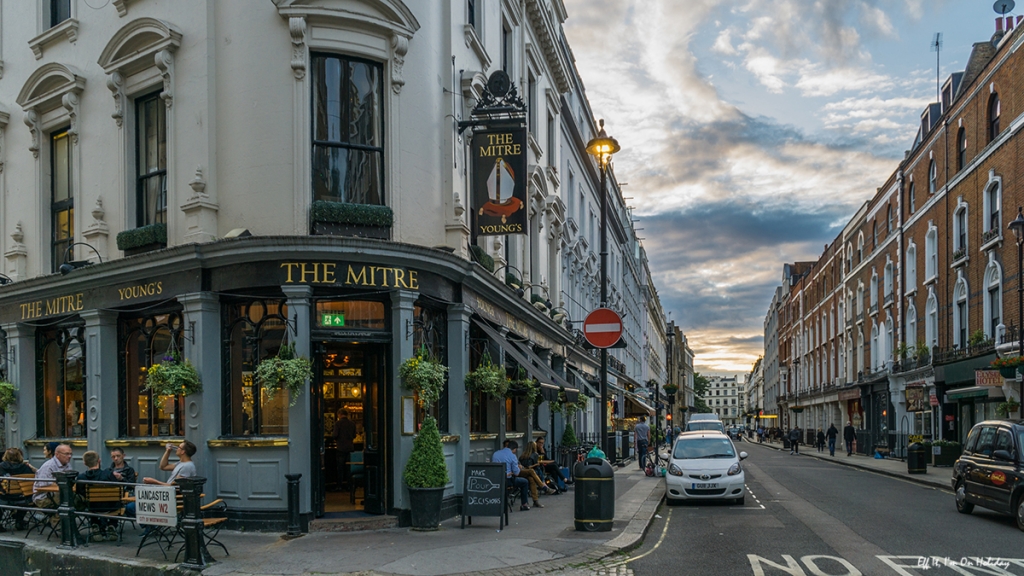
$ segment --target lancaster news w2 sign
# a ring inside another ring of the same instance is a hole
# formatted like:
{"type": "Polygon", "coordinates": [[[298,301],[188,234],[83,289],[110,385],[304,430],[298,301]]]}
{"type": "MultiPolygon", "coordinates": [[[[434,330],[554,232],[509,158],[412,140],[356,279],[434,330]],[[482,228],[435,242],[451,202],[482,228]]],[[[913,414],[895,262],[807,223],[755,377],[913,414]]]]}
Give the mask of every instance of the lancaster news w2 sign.
{"type": "Polygon", "coordinates": [[[472,191],[473,201],[474,232],[476,236],[519,234],[525,234],[527,225],[527,136],[525,127],[518,128],[490,129],[475,132],[472,139],[473,187],[472,191]]]}
{"type": "Polygon", "coordinates": [[[135,488],[136,506],[136,517],[139,524],[143,524],[163,526],[177,526],[177,511],[175,491],[175,486],[140,485],[135,488]]]}

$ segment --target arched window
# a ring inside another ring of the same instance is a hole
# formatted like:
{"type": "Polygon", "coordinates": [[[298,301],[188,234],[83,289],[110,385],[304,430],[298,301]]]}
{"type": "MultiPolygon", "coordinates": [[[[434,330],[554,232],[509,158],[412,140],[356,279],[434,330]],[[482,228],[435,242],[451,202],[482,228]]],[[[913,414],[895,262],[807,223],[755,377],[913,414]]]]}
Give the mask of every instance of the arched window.
{"type": "Polygon", "coordinates": [[[925,327],[926,343],[930,350],[938,345],[938,311],[937,300],[933,292],[930,289],[926,307],[925,327]]]}
{"type": "Polygon", "coordinates": [[[937,275],[937,228],[934,226],[930,226],[926,235],[926,281],[936,277],[937,275]]]}
{"type": "MultiPolygon", "coordinates": [[[[241,302],[222,304],[224,341],[222,353],[226,370],[223,375],[226,404],[222,421],[224,434],[241,436],[248,435],[280,435],[288,433],[288,394],[280,393],[269,399],[259,392],[258,384],[253,381],[252,374],[260,361],[276,355],[284,340],[287,327],[287,308],[285,302],[278,300],[250,300],[241,302]]],[[[346,320],[353,316],[349,313],[346,320]]]]}
{"type": "Polygon", "coordinates": [[[958,130],[957,139],[957,171],[962,170],[966,164],[967,146],[966,130],[962,127],[958,130]]]}
{"type": "Polygon", "coordinates": [[[937,166],[934,160],[931,160],[929,166],[929,193],[934,194],[937,189],[937,166]]]}
{"type": "Polygon", "coordinates": [[[863,233],[860,233],[858,237],[857,256],[858,264],[863,261],[863,257],[864,239],[863,233]]]}
{"type": "Polygon", "coordinates": [[[894,333],[893,322],[891,318],[886,318],[883,347],[884,353],[883,357],[885,362],[891,362],[894,358],[893,351],[894,333]]]}
{"type": "Polygon", "coordinates": [[[879,234],[878,230],[877,221],[873,221],[872,225],[873,243],[872,249],[877,249],[879,242],[879,234]]]}
{"type": "Polygon", "coordinates": [[[1002,285],[1001,270],[998,264],[994,261],[989,263],[985,275],[985,284],[986,290],[984,311],[986,320],[985,325],[985,334],[987,338],[996,338],[998,335],[998,326],[1002,324],[1002,285]]]}
{"type": "Polygon", "coordinates": [[[915,200],[915,185],[912,179],[909,183],[907,198],[907,202],[909,213],[912,214],[916,211],[915,200]]]}
{"type": "Polygon", "coordinates": [[[988,109],[988,134],[990,142],[996,138],[1000,132],[1000,121],[1001,107],[998,93],[993,93],[990,98],[988,109]]]}
{"type": "Polygon", "coordinates": [[[36,436],[44,438],[74,438],[87,436],[85,426],[87,395],[85,388],[85,350],[84,327],[78,326],[40,330],[36,334],[36,356],[41,359],[36,365],[37,374],[36,403],[37,411],[36,436]]]}
{"type": "MultiPolygon", "coordinates": [[[[954,252],[967,250],[967,205],[960,203],[956,209],[953,222],[953,244],[954,252]]],[[[958,259],[954,256],[954,260],[958,259]]]]}
{"type": "Polygon", "coordinates": [[[887,233],[892,234],[894,227],[894,223],[893,212],[891,204],[887,206],[887,233]]]}
{"type": "Polygon", "coordinates": [[[953,296],[954,307],[953,314],[953,343],[955,347],[962,348],[967,346],[969,341],[968,334],[969,320],[968,311],[968,302],[967,298],[968,292],[966,279],[960,277],[955,286],[953,296]]]}
{"type": "Polygon", "coordinates": [[[905,342],[907,347],[912,349],[916,346],[917,340],[917,316],[916,309],[912,302],[908,307],[906,315],[905,342]]]}
{"type": "Polygon", "coordinates": [[[873,325],[871,329],[870,351],[871,369],[873,371],[877,369],[880,365],[882,360],[880,352],[879,341],[879,334],[878,325],[873,325]]]}
{"type": "Polygon", "coordinates": [[[144,375],[149,367],[163,362],[168,358],[181,353],[183,342],[183,317],[181,311],[171,311],[163,313],[136,317],[122,317],[119,322],[119,336],[123,358],[123,372],[120,377],[124,387],[119,389],[119,402],[121,414],[127,415],[119,423],[121,437],[184,436],[184,397],[180,395],[156,395],[144,386],[145,380],[144,375]]]}
{"type": "Polygon", "coordinates": [[[986,190],[985,198],[986,222],[986,231],[990,231],[998,234],[1001,230],[1001,221],[1000,217],[1001,201],[1001,194],[1000,183],[998,180],[990,185],[986,190]]]}
{"type": "Polygon", "coordinates": [[[916,290],[916,245],[912,244],[908,247],[906,254],[905,268],[906,272],[906,292],[909,294],[916,290]]]}

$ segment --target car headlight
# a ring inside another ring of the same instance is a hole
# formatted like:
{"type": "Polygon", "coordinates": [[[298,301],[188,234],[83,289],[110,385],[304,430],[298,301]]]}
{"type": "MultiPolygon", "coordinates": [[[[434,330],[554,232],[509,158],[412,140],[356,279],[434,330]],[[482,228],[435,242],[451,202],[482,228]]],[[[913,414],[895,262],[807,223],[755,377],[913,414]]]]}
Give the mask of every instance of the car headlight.
{"type": "Polygon", "coordinates": [[[730,476],[736,475],[742,472],[739,462],[732,464],[727,473],[730,476]]]}
{"type": "Polygon", "coordinates": [[[668,471],[671,475],[678,476],[683,476],[684,474],[683,470],[673,463],[670,466],[668,471]]]}

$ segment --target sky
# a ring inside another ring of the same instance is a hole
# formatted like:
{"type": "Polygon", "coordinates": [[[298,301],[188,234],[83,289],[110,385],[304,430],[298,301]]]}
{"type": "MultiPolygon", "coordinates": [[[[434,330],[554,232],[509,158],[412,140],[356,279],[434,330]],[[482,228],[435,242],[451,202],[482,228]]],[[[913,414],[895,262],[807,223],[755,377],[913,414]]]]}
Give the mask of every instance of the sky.
{"type": "Polygon", "coordinates": [[[974,43],[991,40],[997,16],[990,0],[564,0],[569,17],[564,26],[594,114],[623,147],[614,159],[614,170],[635,213],[663,308],[688,336],[698,373],[746,373],[763,353],[764,319],[786,262],[816,260],[857,209],[885,182],[912,143],[925,105],[936,100],[936,52],[930,47],[937,32],[943,35],[939,53],[939,80],[964,69],[974,43]]]}

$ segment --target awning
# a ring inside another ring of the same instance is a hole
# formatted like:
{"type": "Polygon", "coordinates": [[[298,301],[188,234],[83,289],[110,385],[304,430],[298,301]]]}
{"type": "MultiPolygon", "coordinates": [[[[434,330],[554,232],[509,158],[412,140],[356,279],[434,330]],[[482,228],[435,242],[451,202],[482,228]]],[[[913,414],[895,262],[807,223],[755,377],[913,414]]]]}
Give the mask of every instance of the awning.
{"type": "Polygon", "coordinates": [[[967,359],[935,367],[935,378],[937,382],[941,382],[947,385],[954,385],[960,383],[975,383],[975,370],[989,368],[992,361],[996,359],[997,355],[993,352],[984,356],[967,359]]]}
{"type": "Polygon", "coordinates": [[[571,386],[562,378],[558,376],[534,353],[526,347],[521,348],[500,334],[485,322],[474,320],[472,321],[479,327],[521,367],[532,377],[541,382],[541,394],[544,399],[550,401],[557,400],[559,388],[565,388],[567,400],[574,403],[578,397],[579,390],[571,386]],[[554,389],[553,395],[550,389],[554,389]]]}
{"type": "Polygon", "coordinates": [[[655,414],[654,408],[650,406],[632,393],[625,394],[625,398],[630,401],[642,410],[646,412],[651,415],[655,414]]]}
{"type": "Polygon", "coordinates": [[[1004,397],[1002,389],[997,387],[985,386],[971,386],[947,391],[945,395],[947,402],[954,400],[978,397],[987,397],[1000,398],[1004,397]]]}
{"type": "Polygon", "coordinates": [[[600,398],[600,393],[582,373],[570,366],[567,366],[568,371],[574,375],[576,380],[581,384],[580,389],[586,394],[594,398],[600,398]]]}

